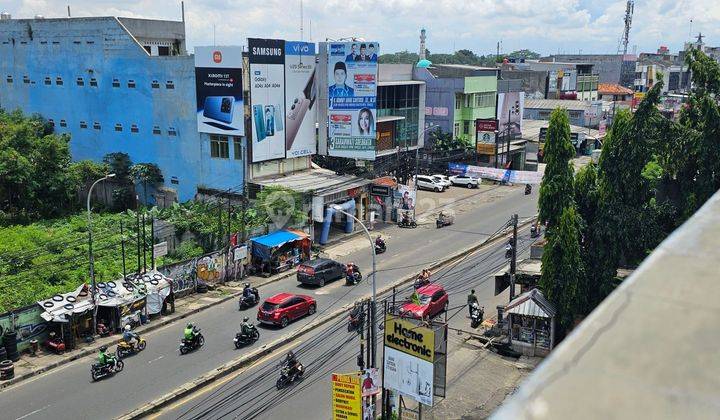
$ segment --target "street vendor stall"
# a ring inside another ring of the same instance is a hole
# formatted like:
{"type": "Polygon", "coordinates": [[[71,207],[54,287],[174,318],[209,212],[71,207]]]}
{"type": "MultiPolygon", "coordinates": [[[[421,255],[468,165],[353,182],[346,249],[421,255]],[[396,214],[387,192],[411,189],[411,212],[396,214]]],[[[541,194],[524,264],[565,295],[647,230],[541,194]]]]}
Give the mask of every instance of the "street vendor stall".
{"type": "Polygon", "coordinates": [[[43,310],[40,316],[48,323],[48,329],[52,334],[52,339],[45,343],[51,350],[59,352],[75,349],[75,340],[92,335],[92,319],[93,305],[88,284],[83,284],[74,291],[62,294],[57,294],[48,299],[37,302],[43,310]],[[62,348],[58,347],[62,343],[62,348]]]}
{"type": "Polygon", "coordinates": [[[251,269],[256,273],[269,276],[289,269],[310,258],[311,240],[308,234],[298,230],[290,229],[275,232],[270,234],[250,239],[251,249],[251,269]]]}
{"type": "Polygon", "coordinates": [[[508,320],[510,336],[510,343],[515,350],[531,356],[547,356],[554,346],[555,320],[556,310],[554,306],[546,300],[539,289],[534,288],[513,299],[505,308],[504,313],[508,320]]]}
{"type": "Polygon", "coordinates": [[[112,331],[120,331],[125,325],[129,324],[136,326],[142,323],[143,316],[147,317],[146,308],[146,297],[147,289],[143,281],[135,281],[128,278],[126,280],[117,282],[113,281],[97,283],[98,290],[98,294],[96,298],[98,307],[98,320],[102,319],[107,327],[112,331]]]}
{"type": "Polygon", "coordinates": [[[151,272],[142,274],[133,274],[126,277],[126,288],[138,288],[140,292],[146,294],[146,311],[147,315],[154,315],[160,313],[164,302],[171,293],[172,284],[172,280],[156,270],[151,272]]]}

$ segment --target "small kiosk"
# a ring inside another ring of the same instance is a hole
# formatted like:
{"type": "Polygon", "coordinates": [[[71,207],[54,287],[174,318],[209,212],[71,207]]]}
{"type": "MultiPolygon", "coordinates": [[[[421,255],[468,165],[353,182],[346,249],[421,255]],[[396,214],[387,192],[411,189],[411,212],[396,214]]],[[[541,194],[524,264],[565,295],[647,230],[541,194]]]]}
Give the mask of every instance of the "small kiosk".
{"type": "Polygon", "coordinates": [[[309,235],[301,231],[293,229],[285,229],[267,235],[256,237],[250,239],[251,251],[251,270],[259,275],[268,276],[287,270],[301,263],[310,259],[311,241],[309,235]]]}

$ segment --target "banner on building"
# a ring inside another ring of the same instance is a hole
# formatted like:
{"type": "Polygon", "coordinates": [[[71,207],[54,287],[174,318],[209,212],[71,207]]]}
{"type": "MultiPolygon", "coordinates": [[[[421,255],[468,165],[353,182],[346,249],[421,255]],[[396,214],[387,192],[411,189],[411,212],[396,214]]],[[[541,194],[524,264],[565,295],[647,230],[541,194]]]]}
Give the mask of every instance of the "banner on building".
{"type": "Polygon", "coordinates": [[[286,158],[285,116],[285,41],[281,40],[248,38],[249,53],[251,110],[252,139],[251,154],[253,163],[276,159],[286,158]]]}
{"type": "Polygon", "coordinates": [[[502,137],[508,133],[512,137],[519,137],[522,132],[522,122],[524,110],[525,96],[525,92],[509,92],[498,94],[497,118],[499,122],[498,131],[502,137]]]}
{"type": "Polygon", "coordinates": [[[228,135],[229,136],[244,136],[244,109],[242,79],[242,46],[218,46],[216,47],[195,47],[195,68],[197,123],[199,132],[228,135]]]}
{"type": "Polygon", "coordinates": [[[370,160],[375,160],[376,125],[377,115],[376,111],[377,77],[378,72],[377,59],[379,45],[375,42],[349,42],[345,43],[328,43],[328,155],[333,156],[370,160]]]}
{"type": "Polygon", "coordinates": [[[379,370],[376,368],[371,368],[363,370],[362,375],[362,396],[366,397],[379,394],[381,391],[381,384],[379,378],[379,370]]]}
{"type": "Polygon", "coordinates": [[[488,179],[497,181],[521,184],[540,184],[542,180],[542,173],[533,171],[524,171],[510,170],[498,168],[484,167],[453,163],[448,164],[450,173],[454,175],[468,175],[474,177],[488,179]]]}
{"type": "Polygon", "coordinates": [[[332,382],[332,406],[333,420],[362,419],[362,405],[361,382],[359,375],[355,374],[332,374],[331,380],[332,382]]]}
{"type": "Polygon", "coordinates": [[[316,110],[317,90],[315,78],[315,43],[285,41],[285,102],[286,108],[285,125],[286,129],[285,136],[287,158],[312,155],[316,153],[316,110]]]}

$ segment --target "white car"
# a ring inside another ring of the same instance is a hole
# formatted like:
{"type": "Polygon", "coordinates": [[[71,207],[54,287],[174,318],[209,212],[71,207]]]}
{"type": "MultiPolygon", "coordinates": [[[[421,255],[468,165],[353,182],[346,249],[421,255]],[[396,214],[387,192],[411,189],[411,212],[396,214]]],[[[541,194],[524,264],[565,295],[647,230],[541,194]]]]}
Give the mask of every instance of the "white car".
{"type": "Polygon", "coordinates": [[[446,188],[450,188],[452,186],[452,182],[450,180],[447,176],[438,174],[435,174],[430,176],[443,185],[445,185],[446,188]]]}
{"type": "Polygon", "coordinates": [[[421,189],[431,190],[437,192],[443,192],[446,188],[445,184],[438,181],[431,176],[423,175],[418,175],[416,178],[418,188],[421,189]]]}
{"type": "Polygon", "coordinates": [[[449,178],[453,185],[464,186],[468,188],[478,188],[481,181],[480,179],[466,175],[456,175],[449,178]]]}

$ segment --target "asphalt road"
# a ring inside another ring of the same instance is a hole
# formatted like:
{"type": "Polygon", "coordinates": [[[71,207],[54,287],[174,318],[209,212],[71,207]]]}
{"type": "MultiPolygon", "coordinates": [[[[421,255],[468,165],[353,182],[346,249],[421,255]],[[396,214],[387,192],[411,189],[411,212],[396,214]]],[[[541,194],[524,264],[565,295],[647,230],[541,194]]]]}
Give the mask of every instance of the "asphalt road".
{"type": "MultiPolygon", "coordinates": [[[[326,327],[292,348],[306,368],[303,380],[281,391],[275,389],[275,382],[278,377],[282,354],[267,359],[195,394],[167,408],[156,417],[163,420],[178,419],[210,420],[230,418],[241,419],[282,419],[305,420],[331,418],[331,391],[330,374],[335,373],[345,373],[357,370],[356,357],[359,353],[359,338],[357,334],[347,332],[347,321],[343,319],[326,327]]],[[[504,244],[501,243],[473,254],[464,260],[433,275],[434,281],[443,285],[450,295],[450,308],[447,313],[449,327],[469,330],[468,309],[462,306],[470,289],[475,288],[481,306],[485,306],[487,316],[493,315],[495,308],[488,305],[494,300],[494,273],[507,264],[504,254],[504,244]]],[[[527,255],[532,242],[527,231],[519,239],[521,254],[527,255]]],[[[453,348],[461,345],[458,340],[448,340],[448,364],[453,365],[453,348]]],[[[378,364],[382,364],[382,331],[378,341],[378,364]]],[[[453,393],[452,378],[447,378],[449,396],[453,393]]],[[[407,295],[411,289],[407,288],[400,295],[407,295]]],[[[390,299],[386,296],[380,296],[381,300],[390,299]]]]}
{"type": "MultiPolygon", "coordinates": [[[[244,314],[255,320],[257,307],[240,313],[234,299],[194,315],[190,320],[201,327],[207,342],[202,349],[184,356],[179,356],[178,347],[184,324],[170,325],[152,332],[145,337],[148,342],[147,349],[140,354],[127,358],[123,372],[95,383],[90,380],[90,364],[95,361],[88,356],[3,390],[0,394],[1,418],[13,419],[51,418],[56,419],[93,419],[118,417],[241,355],[243,351],[251,351],[294,331],[316,318],[332,311],[369,293],[370,289],[366,282],[353,287],[346,287],[343,279],[321,288],[300,287],[294,277],[260,287],[261,299],[280,292],[311,294],[318,301],[318,314],[301,319],[284,329],[260,326],[261,339],[248,349],[236,350],[231,341],[244,314]]],[[[378,257],[378,288],[418,271],[428,264],[481,241],[504,224],[512,213],[527,217],[536,213],[537,195],[525,196],[519,187],[508,196],[457,215],[455,225],[438,230],[432,225],[421,226],[416,229],[389,228],[388,252],[378,257]]],[[[346,259],[356,262],[364,273],[370,272],[370,255],[366,248],[351,253],[346,259]]]]}

